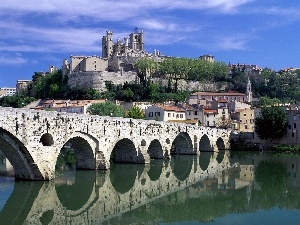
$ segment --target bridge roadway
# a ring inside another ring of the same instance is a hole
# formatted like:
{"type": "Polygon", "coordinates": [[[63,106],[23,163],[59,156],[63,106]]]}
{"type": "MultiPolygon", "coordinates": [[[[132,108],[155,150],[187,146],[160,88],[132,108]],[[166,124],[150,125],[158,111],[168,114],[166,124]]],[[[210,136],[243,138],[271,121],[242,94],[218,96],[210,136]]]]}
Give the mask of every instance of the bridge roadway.
{"type": "Polygon", "coordinates": [[[16,179],[25,180],[52,180],[55,176],[55,167],[58,156],[61,150],[66,144],[71,145],[74,150],[78,169],[109,169],[110,165],[110,160],[113,156],[115,162],[132,163],[149,163],[150,159],[169,158],[171,154],[185,155],[194,154],[200,154],[201,151],[217,151],[229,148],[230,131],[220,129],[197,126],[180,123],[168,123],[153,121],[85,115],[61,113],[55,112],[8,108],[0,107],[0,145],[1,150],[11,163],[14,168],[16,179]]]}
{"type": "Polygon", "coordinates": [[[59,180],[55,179],[49,182],[27,182],[28,190],[24,190],[24,185],[20,182],[16,182],[13,193],[0,214],[0,220],[5,224],[50,224],[84,224],[88,225],[95,224],[99,224],[122,215],[122,214],[140,207],[158,199],[176,192],[176,199],[169,199],[169,205],[176,204],[177,201],[184,201],[188,198],[192,198],[197,196],[211,186],[201,185],[194,185],[200,181],[209,180],[208,184],[212,182],[217,185],[221,185],[228,182],[228,178],[226,174],[222,173],[222,177],[218,178],[217,174],[224,170],[231,167],[229,159],[229,151],[219,151],[202,157],[184,156],[172,156],[170,160],[151,160],[150,164],[143,165],[125,164],[119,164],[127,168],[121,168],[112,175],[113,171],[109,170],[104,172],[96,171],[93,176],[87,171],[77,171],[82,173],[77,174],[75,179],[67,180],[59,180]],[[152,167],[151,162],[162,162],[159,170],[151,171],[152,167]],[[13,199],[18,199],[21,204],[16,207],[13,199]],[[130,185],[124,188],[125,183],[121,183],[124,178],[130,185]],[[193,189],[185,189],[190,186],[193,189]],[[67,191],[68,198],[65,197],[67,191]],[[177,169],[178,165],[181,169],[177,169]],[[64,189],[64,193],[60,192],[64,189]]]}

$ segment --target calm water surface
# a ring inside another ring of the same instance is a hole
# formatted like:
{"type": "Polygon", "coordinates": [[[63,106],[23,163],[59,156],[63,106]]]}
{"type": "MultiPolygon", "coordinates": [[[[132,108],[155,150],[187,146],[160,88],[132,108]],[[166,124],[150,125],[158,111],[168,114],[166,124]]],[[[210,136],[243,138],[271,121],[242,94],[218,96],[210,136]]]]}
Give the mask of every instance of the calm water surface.
{"type": "Polygon", "coordinates": [[[153,160],[147,165],[123,164],[114,164],[109,171],[80,171],[72,170],[71,164],[67,167],[61,166],[57,169],[57,178],[49,182],[21,182],[8,177],[0,177],[0,225],[23,224],[127,224],[192,224],[241,224],[245,225],[266,224],[290,224],[300,224],[300,158],[295,156],[274,156],[239,152],[235,153],[223,152],[218,154],[214,153],[203,153],[199,156],[172,156],[170,160],[153,160]]]}

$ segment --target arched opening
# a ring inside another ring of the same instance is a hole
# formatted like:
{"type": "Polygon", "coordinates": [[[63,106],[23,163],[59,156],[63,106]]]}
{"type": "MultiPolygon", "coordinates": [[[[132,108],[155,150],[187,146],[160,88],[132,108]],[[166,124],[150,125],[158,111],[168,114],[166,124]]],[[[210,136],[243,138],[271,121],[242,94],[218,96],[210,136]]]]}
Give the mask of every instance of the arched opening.
{"type": "Polygon", "coordinates": [[[159,179],[161,175],[164,161],[163,159],[158,159],[154,160],[151,160],[150,163],[150,168],[148,172],[148,175],[151,181],[155,181],[159,179]]]}
{"type": "Polygon", "coordinates": [[[208,152],[213,151],[213,149],[210,143],[210,141],[207,135],[203,135],[200,140],[199,145],[199,151],[202,152],[208,152]]]}
{"type": "Polygon", "coordinates": [[[217,162],[220,163],[222,162],[225,156],[225,144],[222,138],[219,137],[217,140],[216,145],[218,149],[218,154],[216,158],[217,162]]]}
{"type": "Polygon", "coordinates": [[[44,146],[51,146],[55,143],[54,142],[52,135],[48,133],[46,133],[42,135],[40,139],[40,141],[43,145],[44,146]]]}
{"type": "Polygon", "coordinates": [[[117,142],[112,151],[110,158],[114,163],[138,163],[142,161],[143,160],[139,159],[137,153],[134,143],[130,140],[126,138],[124,138],[117,142]]]}
{"type": "Polygon", "coordinates": [[[22,142],[18,139],[12,134],[6,130],[0,127],[0,146],[1,150],[5,157],[2,156],[2,163],[5,159],[5,166],[10,166],[10,170],[13,168],[15,179],[20,180],[42,180],[47,179],[42,176],[38,167],[33,160],[29,152],[22,142]]]}
{"type": "Polygon", "coordinates": [[[87,203],[91,196],[94,188],[96,177],[95,171],[75,171],[75,177],[69,175],[71,174],[66,173],[62,176],[58,177],[54,179],[56,192],[59,199],[62,205],[68,210],[76,211],[80,209],[87,203]]]}
{"type": "Polygon", "coordinates": [[[218,150],[225,150],[225,145],[224,141],[220,136],[217,140],[216,144],[218,148],[218,150]]]}
{"type": "Polygon", "coordinates": [[[197,153],[193,151],[193,146],[192,141],[188,133],[182,132],[183,133],[179,133],[172,143],[171,154],[182,154],[180,155],[189,154],[195,154],[197,153]]]}
{"type": "Polygon", "coordinates": [[[74,137],[68,140],[68,141],[61,150],[56,162],[56,169],[71,170],[76,168],[77,169],[95,169],[95,159],[93,150],[88,141],[81,137],[74,137]]]}
{"type": "Polygon", "coordinates": [[[153,140],[150,144],[148,149],[148,153],[151,159],[162,159],[163,157],[163,152],[162,147],[160,143],[156,138],[155,140],[153,140]]]}
{"type": "Polygon", "coordinates": [[[171,159],[171,167],[172,171],[177,179],[181,181],[184,181],[189,175],[192,169],[193,161],[194,161],[192,156],[178,155],[174,155],[171,159]]]}
{"type": "Polygon", "coordinates": [[[118,193],[123,194],[127,192],[134,186],[137,175],[141,173],[144,169],[144,165],[142,164],[112,164],[110,170],[110,179],[111,183],[114,188],[118,193]]]}

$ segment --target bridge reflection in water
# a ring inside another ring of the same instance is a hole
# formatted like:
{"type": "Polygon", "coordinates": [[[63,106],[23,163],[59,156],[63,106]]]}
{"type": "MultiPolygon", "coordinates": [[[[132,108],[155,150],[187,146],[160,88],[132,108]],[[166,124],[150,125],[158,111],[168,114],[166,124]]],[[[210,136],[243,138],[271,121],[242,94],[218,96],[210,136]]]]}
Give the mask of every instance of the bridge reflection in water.
{"type": "MultiPolygon", "coordinates": [[[[232,167],[235,158],[229,155],[228,150],[217,153],[209,152],[200,154],[203,157],[175,155],[170,160],[152,160],[150,164],[121,164],[113,165],[109,171],[67,171],[53,181],[47,182],[15,182],[13,191],[0,214],[1,224],[130,224],[147,224],[162,221],[166,222],[187,221],[193,215],[193,220],[204,221],[211,221],[217,216],[222,216],[231,212],[252,212],[259,209],[263,206],[270,207],[278,206],[283,208],[287,206],[300,210],[295,196],[299,196],[299,187],[294,189],[287,185],[288,180],[286,176],[289,172],[283,164],[270,162],[270,164],[263,163],[257,167],[261,171],[257,171],[259,183],[254,185],[254,161],[252,156],[246,159],[246,165],[236,164],[232,167]],[[272,175],[262,170],[266,169],[270,170],[270,166],[280,174],[274,174],[279,179],[267,178],[268,182],[273,181],[268,186],[268,190],[264,190],[264,174],[272,175]],[[256,191],[252,190],[254,186],[259,187],[256,191]],[[261,202],[270,199],[268,204],[261,202]]],[[[288,161],[284,159],[285,164],[291,164],[293,169],[300,165],[300,160],[288,161]]],[[[255,159],[257,164],[265,158],[259,156],[255,159]]],[[[292,180],[291,184],[296,182],[292,180]]]]}

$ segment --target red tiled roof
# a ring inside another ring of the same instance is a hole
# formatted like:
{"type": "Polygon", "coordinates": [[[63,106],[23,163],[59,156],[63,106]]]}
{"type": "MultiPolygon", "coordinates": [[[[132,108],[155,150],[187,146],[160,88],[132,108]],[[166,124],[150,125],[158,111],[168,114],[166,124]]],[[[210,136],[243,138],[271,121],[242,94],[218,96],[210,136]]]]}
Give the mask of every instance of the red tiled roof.
{"type": "Polygon", "coordinates": [[[204,113],[207,114],[217,114],[217,110],[208,109],[204,109],[204,113]]]}
{"type": "Polygon", "coordinates": [[[155,105],[158,107],[164,110],[165,111],[174,111],[181,112],[185,112],[185,110],[176,106],[170,105],[155,105]]]}

